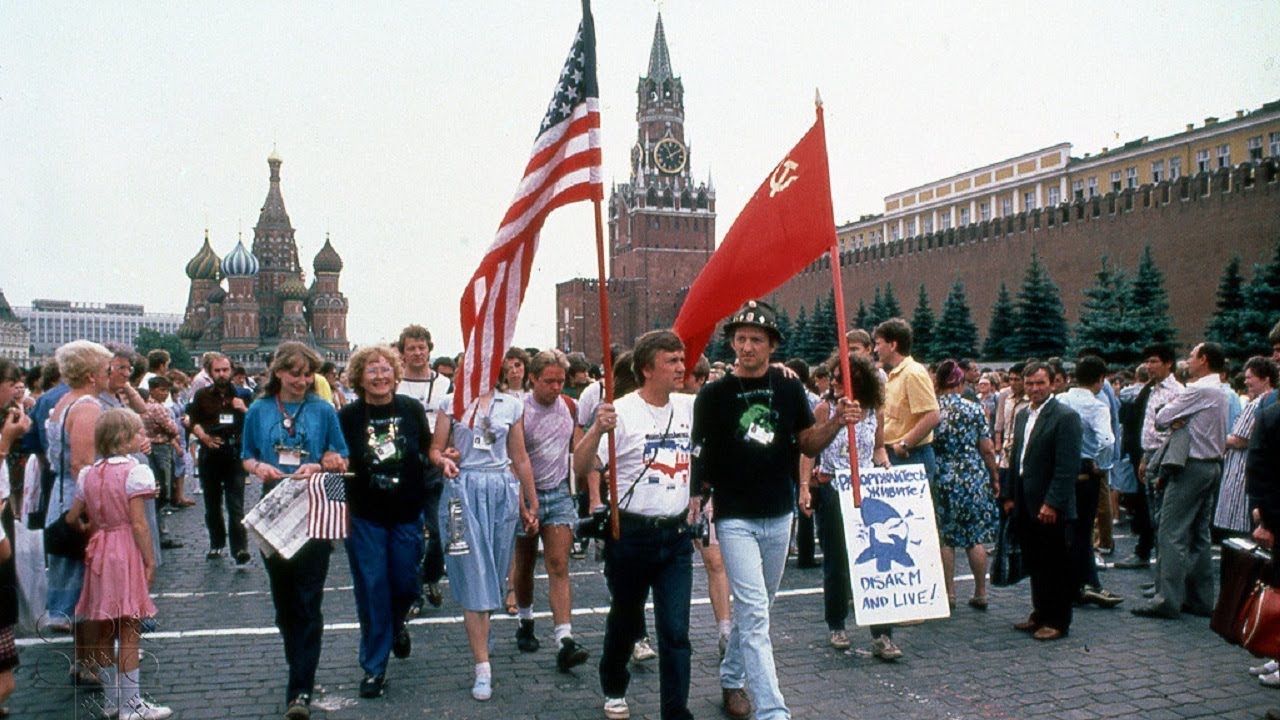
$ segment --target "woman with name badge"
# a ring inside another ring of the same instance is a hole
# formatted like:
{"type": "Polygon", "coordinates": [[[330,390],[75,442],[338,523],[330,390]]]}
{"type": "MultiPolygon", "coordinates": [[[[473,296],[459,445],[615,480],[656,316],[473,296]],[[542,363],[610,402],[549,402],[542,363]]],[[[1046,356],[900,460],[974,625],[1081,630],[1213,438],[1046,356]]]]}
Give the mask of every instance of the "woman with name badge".
{"type": "MultiPolygon", "coordinates": [[[[262,482],[264,497],[288,476],[305,477],[322,471],[343,472],[346,468],[347,449],[333,405],[312,393],[310,388],[322,361],[315,351],[299,342],[285,342],[278,347],[269,369],[269,379],[263,396],[251,405],[245,417],[242,456],[245,471],[262,482]]],[[[310,540],[289,560],[276,555],[264,559],[276,612],[275,619],[282,636],[289,673],[286,697],[286,719],[305,720],[310,717],[310,705],[321,648],[323,621],[321,607],[332,547],[332,540],[310,540]]]]}
{"type": "MultiPolygon", "coordinates": [[[[523,439],[523,402],[510,394],[488,393],[469,403],[457,421],[443,409],[439,411],[429,459],[441,468],[447,480],[439,512],[441,529],[446,538],[446,563],[451,591],[464,610],[464,624],[475,663],[474,699],[482,701],[491,698],[492,684],[489,657],[489,613],[502,606],[504,587],[512,561],[517,521],[521,521],[527,534],[537,533],[538,506],[532,470],[523,439]],[[446,449],[451,444],[461,458],[446,449]]],[[[452,397],[447,397],[440,407],[452,408],[452,397]]]]}
{"type": "Polygon", "coordinates": [[[425,456],[431,440],[423,405],[414,398],[395,394],[402,372],[400,353],[386,345],[373,345],[359,349],[349,360],[350,378],[358,399],[344,406],[338,417],[350,452],[350,474],[346,481],[350,531],[345,545],[353,581],[360,632],[358,660],[365,673],[358,692],[362,698],[383,696],[389,655],[407,659],[411,652],[411,639],[406,622],[409,609],[419,594],[418,567],[423,555],[423,532],[421,515],[427,499],[425,456]]]}

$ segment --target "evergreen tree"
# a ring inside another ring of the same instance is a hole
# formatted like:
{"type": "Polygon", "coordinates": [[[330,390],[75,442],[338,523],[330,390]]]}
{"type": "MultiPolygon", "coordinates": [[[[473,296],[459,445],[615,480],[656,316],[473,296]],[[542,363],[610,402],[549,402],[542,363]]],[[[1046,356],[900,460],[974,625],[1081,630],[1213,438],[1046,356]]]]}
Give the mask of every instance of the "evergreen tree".
{"type": "Polygon", "coordinates": [[[838,341],[836,336],[837,328],[834,303],[834,291],[824,298],[820,297],[815,303],[814,311],[810,318],[810,325],[809,342],[800,355],[806,362],[813,364],[824,361],[828,357],[838,341]]]}
{"type": "Polygon", "coordinates": [[[873,300],[869,309],[868,317],[869,327],[873,328],[890,317],[884,314],[885,311],[884,302],[880,286],[877,284],[875,288],[873,300]]]}
{"type": "Polygon", "coordinates": [[[794,345],[793,327],[789,315],[785,309],[780,308],[777,313],[776,323],[782,339],[775,352],[776,356],[786,359],[793,356],[793,352],[792,348],[794,345]]]}
{"type": "Polygon", "coordinates": [[[1098,348],[1109,362],[1127,364],[1140,360],[1144,339],[1132,316],[1130,297],[1133,290],[1122,268],[1112,266],[1105,255],[1101,260],[1101,267],[1095,275],[1095,285],[1082,291],[1085,296],[1080,319],[1076,329],[1075,338],[1077,348],[1092,347],[1098,348]]]}
{"type": "Polygon", "coordinates": [[[930,306],[929,298],[924,283],[919,286],[917,302],[911,318],[913,356],[923,361],[933,360],[932,346],[935,321],[934,314],[930,306]]]}
{"type": "Polygon", "coordinates": [[[883,307],[882,320],[885,320],[896,317],[902,317],[902,311],[893,291],[892,283],[886,283],[885,292],[883,299],[883,307]]]}
{"type": "Polygon", "coordinates": [[[1028,267],[1018,297],[1016,315],[1016,327],[1014,350],[1017,358],[1035,357],[1041,359],[1064,355],[1069,343],[1069,330],[1059,290],[1040,261],[1037,253],[1033,251],[1031,262],[1028,267]]]}
{"type": "Polygon", "coordinates": [[[801,305],[793,325],[793,339],[789,344],[787,360],[791,357],[804,357],[808,346],[811,332],[811,323],[806,308],[801,305]]]}
{"type": "MultiPolygon", "coordinates": [[[[1248,301],[1254,307],[1255,311],[1262,314],[1269,323],[1273,324],[1280,319],[1280,240],[1274,247],[1272,259],[1266,266],[1255,266],[1255,277],[1251,285],[1252,289],[1248,301]],[[1257,276],[1261,271],[1261,277],[1257,276]]],[[[1266,333],[1262,335],[1264,342],[1266,333]]]]}
{"type": "Polygon", "coordinates": [[[1241,258],[1234,254],[1225,267],[1219,283],[1216,295],[1216,310],[1208,322],[1206,334],[1208,340],[1221,344],[1228,357],[1237,360],[1244,360],[1248,358],[1247,351],[1248,343],[1244,333],[1246,307],[1245,288],[1245,279],[1241,269],[1241,258]]]}
{"type": "Polygon", "coordinates": [[[932,342],[933,357],[937,359],[953,358],[959,359],[973,356],[976,352],[978,336],[977,327],[973,322],[963,281],[957,279],[944,303],[941,316],[934,331],[932,342]]]}
{"type": "Polygon", "coordinates": [[[982,348],[982,357],[986,360],[1011,360],[1018,357],[1015,344],[1017,339],[1016,311],[1005,282],[1001,282],[995,302],[992,307],[987,335],[982,348]]]}
{"type": "Polygon", "coordinates": [[[1253,277],[1243,290],[1243,307],[1235,314],[1240,340],[1239,357],[1246,359],[1254,355],[1270,356],[1271,352],[1267,337],[1276,320],[1276,312],[1266,310],[1267,303],[1280,294],[1280,286],[1273,281],[1268,266],[1257,264],[1254,267],[1253,277]]]}
{"type": "Polygon", "coordinates": [[[868,324],[870,321],[868,310],[863,300],[859,299],[858,307],[855,318],[855,326],[870,332],[874,330],[874,326],[868,324]]]}
{"type": "Polygon", "coordinates": [[[1149,243],[1144,249],[1134,276],[1130,301],[1130,314],[1142,343],[1172,343],[1176,337],[1176,332],[1172,326],[1169,314],[1168,296],[1163,284],[1163,274],[1155,263],[1151,247],[1149,243]]]}

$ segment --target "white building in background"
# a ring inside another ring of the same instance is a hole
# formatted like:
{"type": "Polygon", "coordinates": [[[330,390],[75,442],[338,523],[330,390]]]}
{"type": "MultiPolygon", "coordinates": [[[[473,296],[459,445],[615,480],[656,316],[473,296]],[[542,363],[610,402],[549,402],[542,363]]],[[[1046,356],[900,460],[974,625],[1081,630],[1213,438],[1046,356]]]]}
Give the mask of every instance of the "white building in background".
{"type": "Polygon", "coordinates": [[[30,339],[28,331],[22,322],[9,305],[1,289],[0,292],[0,358],[11,360],[22,366],[28,365],[30,358],[30,339]]]}
{"type": "Polygon", "coordinates": [[[175,334],[184,319],[180,313],[147,313],[141,304],[105,303],[89,303],[60,300],[35,299],[30,307],[15,307],[16,314],[29,332],[31,352],[34,358],[47,358],[61,345],[73,340],[86,339],[106,345],[133,347],[139,331],[145,327],[163,334],[175,334]]]}

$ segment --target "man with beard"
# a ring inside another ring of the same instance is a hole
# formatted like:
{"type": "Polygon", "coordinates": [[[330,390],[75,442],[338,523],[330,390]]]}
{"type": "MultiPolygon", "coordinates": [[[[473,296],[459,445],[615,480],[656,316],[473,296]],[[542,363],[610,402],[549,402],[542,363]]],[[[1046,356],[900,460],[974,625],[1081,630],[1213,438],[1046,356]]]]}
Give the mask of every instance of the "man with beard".
{"type": "Polygon", "coordinates": [[[244,513],[244,473],[240,460],[240,441],[247,404],[251,399],[251,393],[232,384],[232,365],[229,358],[220,354],[211,359],[208,370],[212,383],[196,392],[188,410],[193,433],[202,446],[199,455],[200,480],[205,502],[205,518],[210,540],[210,549],[205,557],[211,561],[221,558],[226,544],[229,526],[231,551],[237,565],[247,564],[250,560],[245,529],[242,524],[244,513]],[[223,518],[224,500],[227,516],[225,525],[223,518]]]}

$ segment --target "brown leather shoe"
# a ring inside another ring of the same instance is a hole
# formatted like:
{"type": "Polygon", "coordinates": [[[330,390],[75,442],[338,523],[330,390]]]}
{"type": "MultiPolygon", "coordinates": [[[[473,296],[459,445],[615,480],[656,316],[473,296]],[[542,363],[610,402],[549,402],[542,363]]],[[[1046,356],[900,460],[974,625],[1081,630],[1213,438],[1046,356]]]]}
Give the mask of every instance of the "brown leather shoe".
{"type": "Polygon", "coordinates": [[[1065,632],[1049,626],[1042,626],[1033,633],[1032,637],[1037,640],[1042,641],[1051,641],[1060,639],[1065,636],[1065,632]]]}
{"type": "Polygon", "coordinates": [[[1028,619],[1014,624],[1014,629],[1021,632],[1033,633],[1041,628],[1041,624],[1029,617],[1028,619]]]}
{"type": "Polygon", "coordinates": [[[735,720],[745,720],[751,714],[751,703],[744,689],[740,688],[722,688],[723,711],[731,718],[735,720]]]}

